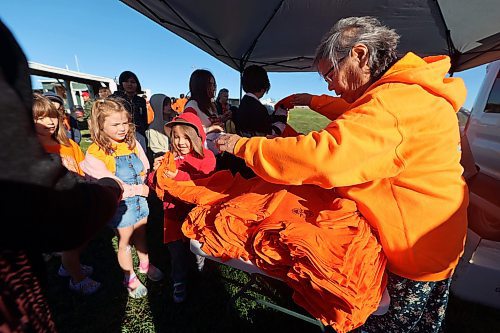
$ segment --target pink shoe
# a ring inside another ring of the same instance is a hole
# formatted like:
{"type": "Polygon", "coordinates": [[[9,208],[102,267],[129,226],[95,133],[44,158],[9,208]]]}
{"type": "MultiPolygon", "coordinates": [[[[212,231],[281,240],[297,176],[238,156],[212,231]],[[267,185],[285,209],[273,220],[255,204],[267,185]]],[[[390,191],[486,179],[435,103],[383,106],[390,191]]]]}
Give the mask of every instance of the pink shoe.
{"type": "Polygon", "coordinates": [[[129,296],[135,299],[141,298],[147,295],[147,289],[139,280],[135,274],[130,278],[129,277],[128,281],[124,281],[124,284],[127,289],[129,296]],[[137,284],[134,288],[133,286],[137,281],[137,284]]]}

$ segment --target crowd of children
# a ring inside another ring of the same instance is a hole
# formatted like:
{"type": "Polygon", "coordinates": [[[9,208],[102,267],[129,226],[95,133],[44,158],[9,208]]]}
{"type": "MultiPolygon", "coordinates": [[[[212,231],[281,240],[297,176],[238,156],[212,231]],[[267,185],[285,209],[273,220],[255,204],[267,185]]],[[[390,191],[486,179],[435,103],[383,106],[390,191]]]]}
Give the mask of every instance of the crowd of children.
{"type": "MultiPolygon", "coordinates": [[[[152,110],[161,121],[149,128],[148,111],[137,75],[127,70],[120,75],[118,92],[91,103],[87,98],[82,118],[87,121],[92,143],[84,155],[77,143],[69,137],[61,102],[56,96],[33,95],[33,104],[26,100],[29,83],[18,80],[28,74],[25,57],[0,22],[0,35],[5,35],[6,57],[0,65],[0,82],[6,98],[0,98],[4,110],[32,109],[32,119],[8,116],[2,141],[24,139],[30,154],[19,154],[20,145],[8,143],[4,149],[4,180],[7,208],[25,195],[29,205],[40,217],[19,212],[21,223],[7,223],[1,255],[0,331],[55,331],[30,262],[31,243],[38,243],[37,252],[45,248],[64,250],[58,274],[69,279],[69,289],[88,296],[103,286],[89,277],[94,269],[80,263],[80,254],[94,230],[106,220],[118,237],[117,259],[124,276],[123,286],[131,298],[142,298],[149,292],[135,274],[142,273],[155,282],[165,276],[149,259],[146,234],[151,186],[164,204],[164,239],[170,255],[174,302],[182,302],[186,297],[186,270],[189,260],[184,234],[205,243],[208,255],[219,251],[219,258],[249,259],[275,277],[281,276],[295,291],[306,290],[302,295],[295,293],[293,298],[323,323],[342,333],[361,327],[364,332],[442,332],[452,275],[462,253],[467,226],[468,194],[460,163],[459,134],[455,113],[466,98],[463,81],[445,76],[450,69],[450,58],[443,56],[421,58],[410,52],[400,58],[397,46],[401,36],[372,17],[351,17],[340,20],[322,40],[313,62],[331,91],[335,90],[340,97],[299,94],[290,97],[291,106],[305,105],[333,121],[322,131],[282,139],[286,114],[265,112],[259,100],[271,87],[266,72],[259,66],[248,66],[241,77],[246,94],[239,110],[230,111],[224,101],[225,90],[219,94],[219,109],[214,103],[217,82],[208,70],[194,70],[189,83],[191,96],[181,114],[170,120],[168,98],[159,95],[152,110]],[[79,230],[54,217],[53,203],[72,205],[60,195],[77,194],[87,210],[85,219],[75,217],[79,230]],[[218,158],[226,153],[242,159],[259,176],[246,181],[225,171],[212,175],[218,158]],[[391,300],[389,310],[381,316],[372,315],[386,287],[391,300]],[[194,197],[180,195],[186,183],[203,184],[194,197]],[[223,233],[239,236],[218,244],[206,237],[220,224],[221,228],[212,234],[214,240],[223,233]],[[162,143],[155,152],[145,136],[146,131],[162,143]],[[232,118],[236,134],[225,134],[225,118],[232,118]],[[262,255],[262,261],[250,257],[248,242],[262,255]],[[365,300],[359,297],[364,291],[375,292],[365,300]],[[12,229],[28,237],[10,237],[12,229]],[[140,261],[134,268],[133,246],[140,261]],[[358,248],[356,261],[352,260],[352,246],[358,248]],[[230,244],[235,240],[245,240],[239,248],[230,244]],[[326,237],[314,232],[325,226],[326,237]],[[265,222],[250,231],[253,222],[265,222]],[[314,199],[326,200],[316,208],[314,199]],[[374,245],[365,251],[368,238],[374,245]],[[79,177],[96,180],[81,183],[79,177]],[[323,296],[326,289],[335,299],[323,296]],[[341,230],[339,221],[345,222],[345,232],[341,230]],[[422,114],[422,109],[432,113],[431,117],[422,114]],[[277,258],[283,261],[282,267],[276,266],[277,258]],[[366,271],[375,277],[372,284],[366,271]],[[358,230],[350,239],[346,234],[358,230]],[[93,184],[102,188],[93,192],[93,184]],[[67,230],[75,232],[67,238],[67,230]]],[[[203,269],[202,257],[195,259],[199,270],[203,269]]]]}
{"type": "MultiPolygon", "coordinates": [[[[228,133],[238,130],[232,122],[232,115],[237,109],[228,103],[229,90],[222,88],[215,99],[216,81],[212,73],[206,70],[195,70],[189,80],[190,98],[183,98],[185,102],[172,104],[171,98],[163,94],[153,94],[147,103],[140,97],[141,87],[137,75],[127,70],[120,75],[118,90],[112,94],[107,87],[100,89],[98,99],[90,101],[86,92],[86,112],[82,115],[90,133],[91,143],[84,154],[78,145],[81,135],[76,123],[76,118],[65,113],[63,97],[51,92],[34,95],[33,118],[39,140],[47,152],[58,155],[67,169],[87,179],[113,178],[122,186],[123,194],[117,210],[108,224],[115,232],[118,239],[117,254],[118,263],[124,274],[124,285],[130,297],[139,298],[147,295],[147,288],[137,277],[136,272],[146,274],[151,281],[163,280],[163,273],[149,261],[146,229],[149,212],[149,188],[155,188],[159,177],[165,177],[175,180],[188,180],[206,177],[215,171],[217,150],[214,142],[226,129],[226,124],[231,123],[228,133]],[[132,253],[134,247],[139,259],[139,267],[134,267],[132,253]]],[[[164,219],[163,239],[170,257],[170,276],[173,288],[173,300],[178,303],[185,300],[187,293],[186,285],[189,262],[192,258],[200,272],[205,264],[202,256],[190,256],[186,240],[181,231],[181,225],[190,210],[191,206],[172,197],[166,193],[155,193],[163,203],[164,219]]],[[[93,267],[80,263],[80,254],[85,249],[85,244],[76,249],[62,252],[58,276],[69,278],[69,289],[84,295],[93,294],[101,288],[101,283],[92,279],[93,267]]],[[[269,84],[257,95],[261,97],[269,88],[269,84]]],[[[267,73],[262,69],[267,82],[267,73]]]]}

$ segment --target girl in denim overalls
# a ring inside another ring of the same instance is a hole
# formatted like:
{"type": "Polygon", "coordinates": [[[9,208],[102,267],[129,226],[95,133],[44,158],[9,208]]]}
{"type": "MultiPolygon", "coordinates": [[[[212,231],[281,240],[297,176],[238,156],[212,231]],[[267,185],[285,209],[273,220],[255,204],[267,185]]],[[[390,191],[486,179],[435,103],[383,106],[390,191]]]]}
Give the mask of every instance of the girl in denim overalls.
{"type": "Polygon", "coordinates": [[[86,174],[94,178],[111,177],[117,179],[123,187],[124,191],[120,204],[110,224],[117,231],[118,239],[118,262],[124,273],[124,284],[127,288],[129,295],[134,298],[139,298],[147,295],[147,289],[138,279],[134,270],[131,249],[131,243],[135,246],[140,261],[139,272],[146,273],[153,282],[162,279],[164,274],[149,262],[146,240],[146,226],[149,210],[146,199],[149,192],[148,187],[143,183],[149,167],[149,163],[143,150],[136,140],[134,126],[131,122],[131,116],[118,100],[105,99],[94,102],[90,119],[90,133],[94,143],[88,147],[85,159],[80,165],[86,174]]]}

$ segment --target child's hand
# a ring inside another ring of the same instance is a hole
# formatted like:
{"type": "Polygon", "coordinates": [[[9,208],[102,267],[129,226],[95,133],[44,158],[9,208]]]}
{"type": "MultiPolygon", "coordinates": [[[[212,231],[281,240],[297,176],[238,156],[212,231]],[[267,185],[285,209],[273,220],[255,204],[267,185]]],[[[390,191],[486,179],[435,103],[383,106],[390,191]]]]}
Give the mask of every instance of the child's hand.
{"type": "Polygon", "coordinates": [[[178,173],[178,169],[177,169],[174,171],[170,171],[166,169],[165,168],[164,175],[167,177],[172,179],[176,177],[178,173]]]}
{"type": "Polygon", "coordinates": [[[158,170],[158,169],[160,166],[164,158],[164,156],[160,156],[154,159],[153,168],[154,171],[158,170]]]}
{"type": "Polygon", "coordinates": [[[142,191],[140,195],[140,196],[147,197],[148,197],[149,193],[149,187],[145,184],[143,184],[142,187],[142,191]]]}

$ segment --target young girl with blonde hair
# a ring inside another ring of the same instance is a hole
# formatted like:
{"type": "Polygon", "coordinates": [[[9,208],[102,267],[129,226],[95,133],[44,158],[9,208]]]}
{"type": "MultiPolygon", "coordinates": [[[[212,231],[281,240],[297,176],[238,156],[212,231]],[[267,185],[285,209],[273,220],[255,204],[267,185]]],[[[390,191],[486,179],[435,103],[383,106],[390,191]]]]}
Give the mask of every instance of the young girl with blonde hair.
{"type": "MultiPolygon", "coordinates": [[[[65,115],[61,111],[57,109],[49,99],[39,94],[34,94],[33,105],[33,117],[38,138],[47,153],[56,154],[60,156],[63,165],[70,171],[83,176],[84,174],[79,165],[85,157],[77,143],[67,137],[66,130],[63,125],[65,115]]],[[[101,284],[89,277],[93,271],[93,267],[80,264],[80,255],[85,245],[75,249],[62,252],[61,259],[62,263],[59,269],[58,274],[63,277],[70,277],[69,288],[74,291],[87,295],[96,292],[99,288],[101,284]]]]}
{"type": "Polygon", "coordinates": [[[138,143],[135,136],[135,129],[129,113],[119,101],[111,99],[98,100],[93,104],[90,121],[90,131],[93,142],[89,147],[81,166],[86,174],[94,178],[110,177],[119,181],[124,190],[123,196],[116,213],[110,222],[110,226],[116,229],[118,237],[118,262],[124,273],[124,284],[127,288],[130,297],[139,298],[147,295],[147,289],[136,276],[133,265],[131,245],[134,245],[140,261],[139,272],[146,273],[150,280],[159,282],[163,277],[163,273],[149,262],[148,250],[146,240],[146,225],[149,212],[148,204],[146,200],[149,190],[144,181],[149,167],[149,163],[142,147],[138,143]]]}

